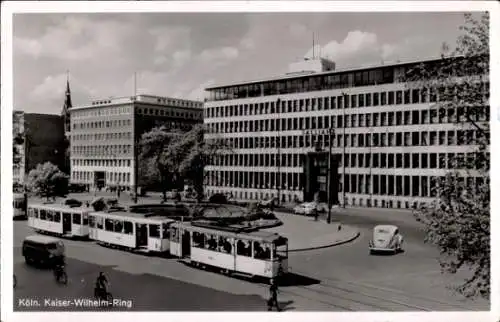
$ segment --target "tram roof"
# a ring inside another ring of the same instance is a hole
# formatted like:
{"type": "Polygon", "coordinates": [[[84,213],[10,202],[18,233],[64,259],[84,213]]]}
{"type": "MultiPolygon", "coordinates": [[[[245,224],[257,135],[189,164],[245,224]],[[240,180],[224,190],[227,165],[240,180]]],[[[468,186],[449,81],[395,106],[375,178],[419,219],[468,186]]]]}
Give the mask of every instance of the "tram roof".
{"type": "Polygon", "coordinates": [[[162,216],[148,216],[147,214],[137,213],[128,212],[124,211],[108,212],[99,211],[101,212],[95,212],[91,214],[96,215],[98,215],[115,219],[123,219],[127,218],[134,219],[142,219],[148,221],[161,221],[172,222],[175,220],[162,216]]]}
{"type": "Polygon", "coordinates": [[[91,208],[82,206],[78,207],[71,207],[67,205],[56,203],[46,203],[48,204],[40,203],[32,203],[28,204],[28,207],[34,207],[46,209],[51,210],[67,211],[74,212],[91,212],[95,211],[91,208]]]}
{"type": "Polygon", "coordinates": [[[219,236],[226,237],[238,238],[255,241],[272,242],[281,239],[287,239],[285,236],[281,236],[277,233],[266,231],[255,231],[247,233],[242,232],[238,233],[225,231],[214,228],[212,229],[203,227],[195,226],[190,222],[176,222],[175,225],[182,226],[194,231],[210,234],[215,234],[219,236]]]}

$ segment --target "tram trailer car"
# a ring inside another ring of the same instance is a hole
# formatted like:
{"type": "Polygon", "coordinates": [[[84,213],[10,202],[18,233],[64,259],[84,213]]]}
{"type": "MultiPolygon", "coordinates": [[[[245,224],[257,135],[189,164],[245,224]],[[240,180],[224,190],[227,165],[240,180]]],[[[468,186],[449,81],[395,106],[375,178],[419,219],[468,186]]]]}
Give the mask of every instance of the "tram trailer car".
{"type": "Polygon", "coordinates": [[[39,233],[53,235],[60,237],[82,239],[87,239],[89,235],[88,218],[90,212],[94,210],[90,208],[84,207],[72,207],[61,204],[28,204],[27,210],[28,216],[28,226],[32,228],[39,233]]]}
{"type": "Polygon", "coordinates": [[[170,244],[169,237],[170,229],[170,225],[176,221],[160,216],[149,216],[141,214],[120,211],[111,213],[103,212],[94,212],[89,217],[89,221],[90,239],[97,241],[98,244],[133,251],[156,254],[163,254],[169,252],[170,244]]]}
{"type": "Polygon", "coordinates": [[[276,278],[280,275],[288,273],[288,239],[276,233],[257,231],[246,233],[236,233],[201,227],[194,226],[190,223],[177,222],[171,225],[170,240],[170,253],[174,256],[181,258],[196,267],[212,267],[217,268],[224,273],[229,275],[233,274],[270,279],[276,278]]]}
{"type": "Polygon", "coordinates": [[[27,194],[25,193],[14,193],[13,198],[13,218],[15,219],[19,219],[21,218],[26,219],[27,217],[27,194]]]}

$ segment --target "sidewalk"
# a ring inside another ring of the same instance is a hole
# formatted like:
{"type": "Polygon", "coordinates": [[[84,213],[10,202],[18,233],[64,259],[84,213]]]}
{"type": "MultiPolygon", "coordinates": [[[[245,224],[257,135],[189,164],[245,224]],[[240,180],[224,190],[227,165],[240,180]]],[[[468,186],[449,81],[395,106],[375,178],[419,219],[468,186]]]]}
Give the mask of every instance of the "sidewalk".
{"type": "Polygon", "coordinates": [[[275,216],[283,222],[282,226],[272,228],[264,229],[263,230],[275,232],[287,237],[289,241],[288,247],[290,252],[318,249],[335,246],[347,243],[352,241],[359,237],[359,232],[356,228],[333,221],[330,225],[323,220],[316,221],[311,217],[302,216],[279,212],[274,212],[275,216]]]}

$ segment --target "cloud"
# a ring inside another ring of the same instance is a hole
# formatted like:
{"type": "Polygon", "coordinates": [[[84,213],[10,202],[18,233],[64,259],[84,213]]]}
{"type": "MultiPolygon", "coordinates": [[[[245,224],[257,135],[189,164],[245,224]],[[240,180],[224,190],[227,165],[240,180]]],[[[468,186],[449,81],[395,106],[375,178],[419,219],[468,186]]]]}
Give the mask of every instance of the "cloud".
{"type": "Polygon", "coordinates": [[[201,60],[205,62],[218,63],[230,60],[236,59],[239,55],[239,51],[237,48],[228,46],[226,47],[214,48],[203,50],[199,56],[201,60]]]}
{"type": "Polygon", "coordinates": [[[203,101],[205,97],[205,88],[209,87],[215,84],[215,79],[210,79],[202,83],[188,93],[186,97],[189,99],[203,101]]]}
{"type": "MultiPolygon", "coordinates": [[[[425,38],[419,37],[408,38],[399,43],[381,43],[379,39],[375,33],[365,32],[356,30],[348,32],[346,37],[340,42],[333,40],[323,46],[319,45],[315,45],[315,52],[317,56],[320,52],[322,57],[328,58],[336,62],[338,67],[360,67],[379,63],[383,61],[410,60],[416,58],[416,53],[421,53],[417,49],[425,40],[425,38]]],[[[304,56],[309,58],[312,57],[312,48],[304,56]]]]}

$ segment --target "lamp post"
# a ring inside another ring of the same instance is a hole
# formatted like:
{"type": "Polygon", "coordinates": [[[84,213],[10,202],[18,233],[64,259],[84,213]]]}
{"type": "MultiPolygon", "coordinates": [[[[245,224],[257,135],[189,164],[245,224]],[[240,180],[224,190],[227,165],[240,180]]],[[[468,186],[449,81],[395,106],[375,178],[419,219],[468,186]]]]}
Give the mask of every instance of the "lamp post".
{"type": "Polygon", "coordinates": [[[281,146],[280,148],[281,143],[280,130],[281,125],[280,104],[281,100],[278,98],[276,101],[276,107],[277,115],[278,115],[276,127],[277,135],[276,139],[277,153],[277,177],[275,183],[276,181],[277,189],[277,204],[279,205],[281,201],[280,195],[281,189],[281,168],[280,170],[281,164],[281,146]]]}
{"type": "Polygon", "coordinates": [[[345,127],[346,129],[345,122],[345,109],[346,105],[345,101],[347,100],[349,96],[344,92],[342,92],[342,96],[343,98],[342,102],[343,106],[338,107],[342,109],[342,126],[343,130],[342,147],[343,150],[342,155],[342,163],[343,169],[342,174],[343,178],[342,183],[342,200],[341,204],[344,209],[345,207],[346,196],[345,198],[346,190],[346,172],[345,174],[346,166],[346,140],[345,127]]]}

